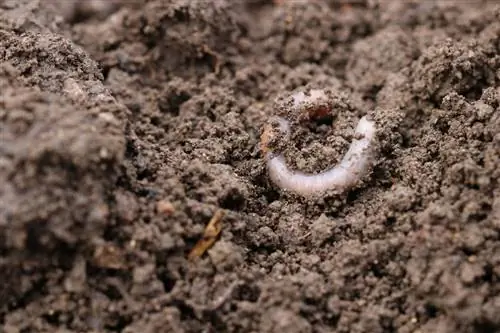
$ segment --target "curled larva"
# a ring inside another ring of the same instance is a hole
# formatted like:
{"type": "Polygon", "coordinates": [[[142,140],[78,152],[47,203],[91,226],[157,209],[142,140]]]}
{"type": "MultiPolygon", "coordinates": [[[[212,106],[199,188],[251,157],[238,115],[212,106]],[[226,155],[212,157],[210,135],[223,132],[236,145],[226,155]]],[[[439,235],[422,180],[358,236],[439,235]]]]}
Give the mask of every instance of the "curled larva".
{"type": "MultiPolygon", "coordinates": [[[[354,138],[346,154],[338,164],[330,169],[317,174],[308,174],[298,171],[293,171],[288,168],[284,156],[276,153],[269,147],[269,143],[273,136],[271,124],[267,124],[261,137],[261,148],[265,156],[269,175],[271,180],[279,187],[283,189],[305,197],[320,196],[331,190],[335,190],[340,192],[351,188],[357,184],[364,175],[368,172],[373,161],[373,143],[375,138],[376,130],[375,123],[365,116],[360,119],[355,131],[354,138]]],[[[288,120],[282,117],[276,119],[279,125],[278,129],[284,136],[289,137],[290,133],[290,125],[288,120]]],[[[311,95],[317,99],[319,93],[311,95]]],[[[303,92],[299,97],[303,100],[303,92]]]]}

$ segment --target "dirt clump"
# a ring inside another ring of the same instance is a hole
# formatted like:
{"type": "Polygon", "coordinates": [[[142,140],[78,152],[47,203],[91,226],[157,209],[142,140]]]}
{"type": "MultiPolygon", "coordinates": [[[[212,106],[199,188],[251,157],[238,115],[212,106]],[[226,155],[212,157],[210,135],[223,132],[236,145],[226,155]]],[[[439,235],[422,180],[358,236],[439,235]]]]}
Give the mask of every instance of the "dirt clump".
{"type": "Polygon", "coordinates": [[[54,3],[32,0],[0,1],[0,270],[0,331],[8,333],[33,332],[341,332],[479,332],[500,330],[500,167],[500,27],[498,2],[404,1],[233,1],[125,0],[54,3]],[[288,166],[307,172],[319,172],[334,165],[345,153],[358,119],[367,114],[377,123],[378,148],[373,172],[359,187],[347,193],[311,201],[283,191],[270,183],[259,147],[262,128],[277,111],[276,104],[297,90],[327,89],[336,103],[332,117],[296,124],[288,146],[283,147],[288,166]],[[225,212],[215,244],[195,260],[187,258],[218,210],[225,212]]]}

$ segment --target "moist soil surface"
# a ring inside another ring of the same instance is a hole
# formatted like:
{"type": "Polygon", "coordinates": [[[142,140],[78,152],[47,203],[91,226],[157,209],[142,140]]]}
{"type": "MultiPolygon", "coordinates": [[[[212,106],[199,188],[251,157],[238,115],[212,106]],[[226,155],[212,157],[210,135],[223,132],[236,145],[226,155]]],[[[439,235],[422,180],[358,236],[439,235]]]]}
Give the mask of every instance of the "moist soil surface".
{"type": "Polygon", "coordinates": [[[500,332],[500,7],[497,1],[262,1],[100,0],[74,1],[0,0],[0,331],[7,333],[36,332],[291,332],[500,332]],[[279,189],[269,179],[259,143],[263,127],[278,112],[280,99],[311,88],[328,90],[333,108],[326,120],[293,123],[293,136],[280,144],[290,168],[314,174],[334,166],[345,154],[359,118],[368,115],[377,125],[376,152],[371,170],[354,189],[314,199],[303,198],[279,189]],[[204,240],[214,246],[190,256],[212,217],[223,212],[219,231],[204,240]]]}

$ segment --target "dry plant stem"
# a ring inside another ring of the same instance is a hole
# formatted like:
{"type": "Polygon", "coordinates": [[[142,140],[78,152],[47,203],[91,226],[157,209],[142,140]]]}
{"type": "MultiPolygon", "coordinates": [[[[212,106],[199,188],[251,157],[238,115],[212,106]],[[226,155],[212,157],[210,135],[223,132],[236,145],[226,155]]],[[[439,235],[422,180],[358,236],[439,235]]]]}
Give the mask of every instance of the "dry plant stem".
{"type": "MultiPolygon", "coordinates": [[[[357,126],[355,136],[347,152],[339,164],[332,168],[319,174],[308,174],[297,171],[290,170],[286,164],[285,157],[281,154],[274,154],[264,142],[265,149],[265,153],[268,171],[271,179],[276,185],[283,189],[305,197],[309,197],[320,196],[331,190],[343,191],[355,186],[368,171],[373,160],[372,152],[372,148],[376,130],[374,122],[365,117],[361,118],[357,126]]],[[[289,121],[283,118],[278,118],[279,128],[285,135],[289,136],[290,132],[289,121]]]]}
{"type": "Polygon", "coordinates": [[[197,242],[195,246],[188,255],[188,259],[192,261],[193,260],[201,256],[214,244],[222,230],[222,220],[225,214],[222,209],[218,209],[207,225],[204,232],[203,237],[197,242]]]}

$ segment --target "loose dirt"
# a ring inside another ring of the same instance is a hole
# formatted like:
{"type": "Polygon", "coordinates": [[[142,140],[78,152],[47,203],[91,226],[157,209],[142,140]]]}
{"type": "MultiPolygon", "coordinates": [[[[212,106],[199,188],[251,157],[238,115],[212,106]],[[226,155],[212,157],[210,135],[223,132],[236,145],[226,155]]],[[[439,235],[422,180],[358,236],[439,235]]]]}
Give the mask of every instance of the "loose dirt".
{"type": "Polygon", "coordinates": [[[290,332],[500,332],[500,7],[497,1],[263,1],[100,0],[76,1],[0,0],[0,285],[0,331],[8,333],[35,332],[290,332]],[[319,172],[334,165],[346,152],[358,119],[368,113],[378,123],[378,152],[372,173],[354,190],[311,201],[281,191],[270,183],[258,144],[263,125],[276,113],[276,100],[304,88],[329,89],[336,103],[334,119],[294,126],[293,138],[283,151],[291,167],[307,172],[319,172]],[[187,258],[217,210],[225,212],[215,244],[197,260],[187,258]]]}

